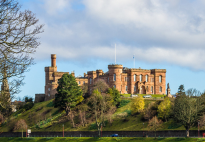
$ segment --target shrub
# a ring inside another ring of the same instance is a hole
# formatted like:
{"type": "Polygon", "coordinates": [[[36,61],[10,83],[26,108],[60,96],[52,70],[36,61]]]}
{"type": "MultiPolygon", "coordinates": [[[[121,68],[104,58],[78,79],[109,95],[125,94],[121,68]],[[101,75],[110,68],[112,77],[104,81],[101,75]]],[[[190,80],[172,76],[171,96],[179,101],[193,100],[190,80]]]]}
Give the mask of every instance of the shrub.
{"type": "Polygon", "coordinates": [[[142,96],[138,96],[140,97],[136,97],[133,102],[132,107],[134,114],[135,112],[139,112],[143,111],[145,105],[144,98],[143,100],[142,96]]]}
{"type": "Polygon", "coordinates": [[[26,110],[30,110],[34,105],[34,103],[33,102],[29,102],[25,104],[23,108],[26,110]]]}
{"type": "Polygon", "coordinates": [[[131,100],[121,100],[120,105],[117,107],[120,108],[127,105],[130,101],[131,100]]]}
{"type": "Polygon", "coordinates": [[[16,131],[20,129],[20,130],[23,129],[25,130],[27,125],[24,119],[19,119],[21,120],[18,120],[16,124],[14,126],[13,131],[16,131]]]}

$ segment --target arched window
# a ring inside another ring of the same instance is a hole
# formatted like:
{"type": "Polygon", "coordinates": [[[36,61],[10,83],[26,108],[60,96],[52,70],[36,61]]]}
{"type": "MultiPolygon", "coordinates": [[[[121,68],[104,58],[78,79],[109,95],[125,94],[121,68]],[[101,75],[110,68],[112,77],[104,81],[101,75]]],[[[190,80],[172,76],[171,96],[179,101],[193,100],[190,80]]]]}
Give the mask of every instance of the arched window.
{"type": "Polygon", "coordinates": [[[140,82],[142,82],[142,75],[140,75],[140,82]]]}
{"type": "Polygon", "coordinates": [[[48,97],[50,97],[50,93],[48,93],[48,97]]]}
{"type": "Polygon", "coordinates": [[[83,81],[83,84],[85,84],[85,81],[83,81]]]}
{"type": "Polygon", "coordinates": [[[114,74],[113,77],[113,81],[116,81],[116,74],[114,74]]]}
{"type": "Polygon", "coordinates": [[[162,92],[162,88],[161,85],[159,89],[160,91],[161,92],[162,92]]]}
{"type": "Polygon", "coordinates": [[[108,78],[108,84],[109,82],[109,76],[108,78]]]}
{"type": "Polygon", "coordinates": [[[50,88],[48,88],[48,91],[50,91],[50,88]]]}
{"type": "Polygon", "coordinates": [[[151,91],[153,94],[153,86],[151,86],[151,91]]]}
{"type": "Polygon", "coordinates": [[[126,85],[126,87],[126,92],[128,89],[126,85]]]}
{"type": "Polygon", "coordinates": [[[146,82],[148,82],[148,75],[146,75],[146,82]]]}
{"type": "Polygon", "coordinates": [[[112,86],[115,88],[116,88],[116,85],[112,86]]]}
{"type": "Polygon", "coordinates": [[[79,80],[79,84],[80,86],[80,82],[79,80]]]}
{"type": "Polygon", "coordinates": [[[134,75],[134,81],[136,81],[136,75],[134,75]]]}
{"type": "Polygon", "coordinates": [[[90,84],[92,84],[92,78],[90,78],[90,84]]]}
{"type": "Polygon", "coordinates": [[[146,86],[146,90],[148,93],[148,86],[146,86]]]}
{"type": "Polygon", "coordinates": [[[134,86],[134,92],[136,92],[136,86],[134,86]]]}
{"type": "Polygon", "coordinates": [[[127,81],[127,77],[125,77],[125,81],[127,81]]]}
{"type": "Polygon", "coordinates": [[[160,84],[162,81],[162,76],[160,74],[159,79],[160,84]]]}

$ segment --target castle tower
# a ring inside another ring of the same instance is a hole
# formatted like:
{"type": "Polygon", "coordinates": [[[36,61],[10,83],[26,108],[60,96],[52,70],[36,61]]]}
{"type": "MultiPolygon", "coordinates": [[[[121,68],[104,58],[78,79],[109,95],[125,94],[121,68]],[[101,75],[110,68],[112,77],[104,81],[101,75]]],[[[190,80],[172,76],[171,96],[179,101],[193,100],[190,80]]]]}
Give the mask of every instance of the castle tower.
{"type": "Polygon", "coordinates": [[[114,64],[115,65],[108,65],[109,73],[109,81],[108,83],[110,87],[114,87],[120,92],[121,92],[122,78],[121,76],[123,67],[122,65],[118,65],[114,64]]]}
{"type": "Polygon", "coordinates": [[[56,54],[51,54],[51,67],[45,67],[45,101],[52,99],[55,97],[56,90],[55,89],[57,85],[54,78],[54,73],[57,72],[56,59],[56,54]]]}

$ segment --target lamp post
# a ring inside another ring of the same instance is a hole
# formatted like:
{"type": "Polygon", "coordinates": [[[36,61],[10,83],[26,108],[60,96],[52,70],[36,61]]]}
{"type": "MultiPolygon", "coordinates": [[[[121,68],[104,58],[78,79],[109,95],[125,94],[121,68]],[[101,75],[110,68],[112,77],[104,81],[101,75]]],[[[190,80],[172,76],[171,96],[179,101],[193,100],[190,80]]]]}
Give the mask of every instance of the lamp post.
{"type": "Polygon", "coordinates": [[[101,124],[101,138],[102,136],[102,122],[101,124]]]}
{"type": "Polygon", "coordinates": [[[144,122],[143,124],[143,138],[144,136],[144,122]]]}
{"type": "Polygon", "coordinates": [[[63,125],[63,138],[64,136],[64,123],[63,125]]]}
{"type": "Polygon", "coordinates": [[[198,122],[198,138],[199,136],[199,120],[198,122]]]}
{"type": "Polygon", "coordinates": [[[27,136],[27,124],[26,126],[26,138],[27,136]]]}

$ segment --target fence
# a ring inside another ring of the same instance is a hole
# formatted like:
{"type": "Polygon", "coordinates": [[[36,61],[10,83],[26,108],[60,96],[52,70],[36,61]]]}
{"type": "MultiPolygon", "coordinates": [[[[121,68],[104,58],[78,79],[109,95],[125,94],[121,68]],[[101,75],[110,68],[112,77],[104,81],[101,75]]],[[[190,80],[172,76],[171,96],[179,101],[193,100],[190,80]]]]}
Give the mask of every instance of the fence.
{"type": "MultiPolygon", "coordinates": [[[[153,131],[102,131],[102,133],[99,133],[103,136],[101,137],[110,137],[110,135],[114,134],[118,134],[119,137],[141,137],[146,136],[151,137],[155,137],[155,132],[153,131]]],[[[98,137],[99,132],[97,131],[66,131],[64,134],[65,137],[98,137]]],[[[185,137],[186,135],[186,131],[184,130],[180,130],[174,131],[157,131],[156,133],[156,137],[185,137]]],[[[63,133],[64,132],[33,132],[28,136],[33,137],[63,137],[63,133]]],[[[0,135],[0,137],[22,137],[22,133],[20,132],[2,132],[0,135]]],[[[189,131],[190,137],[198,137],[198,131],[196,130],[191,130],[189,131]]],[[[200,138],[201,136],[202,138],[202,134],[205,133],[205,130],[201,131],[199,131],[200,138]]],[[[23,134],[23,137],[27,136],[26,135],[25,131],[23,134]]]]}

